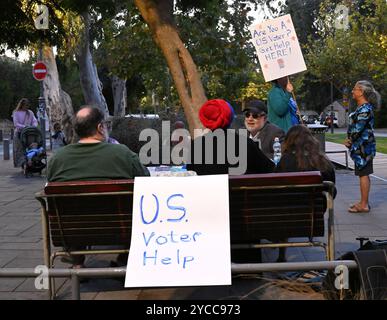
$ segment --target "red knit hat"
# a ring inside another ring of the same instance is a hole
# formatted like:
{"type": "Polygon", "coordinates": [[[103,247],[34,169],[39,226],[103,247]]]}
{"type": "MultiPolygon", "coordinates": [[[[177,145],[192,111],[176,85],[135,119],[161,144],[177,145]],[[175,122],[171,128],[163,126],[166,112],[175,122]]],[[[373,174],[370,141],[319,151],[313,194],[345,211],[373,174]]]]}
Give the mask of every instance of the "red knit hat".
{"type": "Polygon", "coordinates": [[[199,118],[203,125],[205,127],[211,130],[215,130],[219,128],[227,128],[231,123],[233,119],[234,115],[232,108],[225,100],[219,99],[209,100],[203,104],[199,111],[199,118]]]}

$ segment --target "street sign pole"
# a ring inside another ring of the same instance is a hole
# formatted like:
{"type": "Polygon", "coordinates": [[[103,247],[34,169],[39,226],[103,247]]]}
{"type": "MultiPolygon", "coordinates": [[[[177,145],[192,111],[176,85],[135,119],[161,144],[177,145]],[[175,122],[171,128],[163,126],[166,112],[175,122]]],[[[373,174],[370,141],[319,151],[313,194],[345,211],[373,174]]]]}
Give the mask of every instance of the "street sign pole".
{"type": "Polygon", "coordinates": [[[331,121],[330,123],[331,127],[331,132],[333,135],[334,131],[334,121],[333,104],[333,82],[331,81],[330,93],[331,97],[330,96],[331,100],[331,113],[330,117],[331,121]]]}
{"type": "MultiPolygon", "coordinates": [[[[44,90],[43,81],[40,81],[40,95],[38,99],[38,105],[40,117],[40,126],[43,139],[43,147],[46,152],[46,107],[44,95],[44,90]]],[[[39,53],[39,60],[43,60],[42,48],[40,46],[39,53]]]]}
{"type": "MultiPolygon", "coordinates": [[[[47,67],[43,64],[44,69],[38,71],[43,72],[43,76],[39,75],[37,70],[32,71],[36,80],[40,81],[40,95],[38,99],[38,108],[40,116],[40,124],[43,140],[43,147],[46,151],[46,107],[44,95],[44,90],[43,81],[47,73],[47,67]]],[[[36,11],[37,15],[34,20],[34,24],[36,29],[46,31],[49,27],[49,11],[47,5],[36,5],[36,11]]],[[[43,56],[42,49],[43,45],[41,40],[39,51],[39,60],[43,62],[43,56]]]]}

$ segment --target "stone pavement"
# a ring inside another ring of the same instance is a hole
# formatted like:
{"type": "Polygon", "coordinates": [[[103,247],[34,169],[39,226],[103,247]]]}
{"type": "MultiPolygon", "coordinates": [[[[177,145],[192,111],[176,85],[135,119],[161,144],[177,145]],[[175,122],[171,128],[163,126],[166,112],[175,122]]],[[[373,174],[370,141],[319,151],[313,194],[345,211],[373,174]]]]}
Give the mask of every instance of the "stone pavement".
{"type": "MultiPolygon", "coordinates": [[[[32,268],[43,263],[42,237],[40,219],[40,206],[34,197],[35,192],[40,191],[45,183],[45,177],[36,176],[26,179],[18,169],[13,168],[12,160],[6,161],[0,158],[0,268],[13,268],[17,267],[32,268]]],[[[354,176],[353,172],[345,170],[336,170],[338,193],[335,202],[335,218],[336,258],[349,250],[355,250],[360,246],[355,237],[367,237],[371,239],[387,239],[387,215],[386,211],[387,197],[387,180],[371,177],[372,183],[370,199],[372,210],[370,214],[349,214],[347,210],[348,206],[359,198],[359,187],[358,178],[354,176]]],[[[257,287],[263,284],[255,277],[246,278],[240,277],[233,279],[233,283],[240,284],[229,287],[205,287],[199,288],[124,290],[122,282],[116,279],[94,279],[81,285],[81,299],[205,299],[234,298],[245,296],[251,299],[321,299],[321,295],[315,296],[311,293],[306,295],[288,294],[275,292],[271,294],[266,291],[264,295],[257,296],[254,292],[257,287]]],[[[47,299],[47,292],[34,289],[34,279],[17,278],[9,279],[0,277],[0,299],[47,299]]],[[[287,261],[305,261],[324,260],[324,251],[320,248],[291,248],[287,250],[287,261]]],[[[88,266],[106,267],[114,257],[90,257],[87,262],[88,266]]],[[[71,294],[68,281],[58,279],[58,288],[60,288],[60,299],[69,299],[71,294]]],[[[263,262],[271,262],[276,260],[277,249],[264,249],[263,254],[263,262]]],[[[62,263],[62,266],[69,266],[62,263]]]]}
{"type": "MultiPolygon", "coordinates": [[[[335,143],[329,142],[327,140],[326,145],[327,156],[334,162],[342,166],[346,166],[345,159],[345,153],[347,153],[347,148],[343,145],[335,143]],[[329,151],[340,151],[340,153],[329,153],[329,151]]],[[[383,181],[387,181],[387,155],[376,151],[376,155],[373,162],[374,173],[373,176],[375,178],[383,181]]],[[[348,167],[353,170],[354,168],[354,164],[348,154],[348,167]]]]}

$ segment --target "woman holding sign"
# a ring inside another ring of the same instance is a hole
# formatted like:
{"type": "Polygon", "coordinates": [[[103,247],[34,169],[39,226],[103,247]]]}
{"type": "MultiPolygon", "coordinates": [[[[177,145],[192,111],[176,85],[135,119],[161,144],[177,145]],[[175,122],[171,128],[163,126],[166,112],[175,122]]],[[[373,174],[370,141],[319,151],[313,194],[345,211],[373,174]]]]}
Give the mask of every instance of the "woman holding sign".
{"type": "Polygon", "coordinates": [[[285,134],[293,124],[292,119],[291,109],[294,104],[294,101],[292,97],[293,86],[290,82],[288,76],[273,80],[273,85],[272,89],[268,92],[268,118],[270,122],[276,125],[285,131],[285,134]]]}

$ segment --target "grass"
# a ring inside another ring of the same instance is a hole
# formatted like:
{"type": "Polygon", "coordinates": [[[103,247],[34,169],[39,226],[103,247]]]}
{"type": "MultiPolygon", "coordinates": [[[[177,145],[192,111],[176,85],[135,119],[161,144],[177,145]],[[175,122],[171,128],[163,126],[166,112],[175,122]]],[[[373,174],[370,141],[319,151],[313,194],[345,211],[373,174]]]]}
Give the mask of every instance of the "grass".
{"type": "MultiPolygon", "coordinates": [[[[346,137],[346,134],[343,133],[333,134],[327,132],[325,136],[326,137],[326,141],[328,141],[336,143],[343,144],[344,141],[346,137]]],[[[377,152],[387,154],[387,137],[376,137],[376,146],[377,152]]]]}

